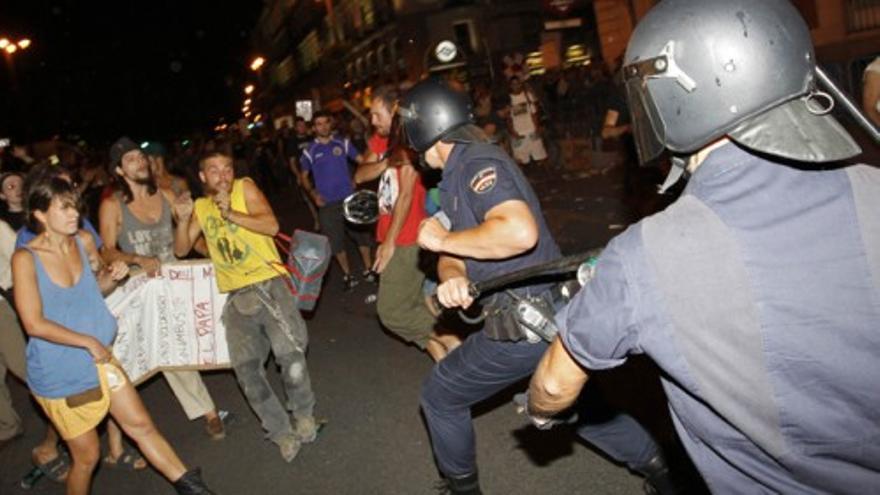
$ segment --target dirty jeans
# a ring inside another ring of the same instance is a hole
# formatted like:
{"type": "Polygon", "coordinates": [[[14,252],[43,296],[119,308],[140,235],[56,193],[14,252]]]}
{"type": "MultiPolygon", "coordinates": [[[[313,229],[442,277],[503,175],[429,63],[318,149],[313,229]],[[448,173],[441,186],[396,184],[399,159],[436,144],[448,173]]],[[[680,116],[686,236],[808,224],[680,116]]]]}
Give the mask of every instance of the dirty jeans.
{"type": "Polygon", "coordinates": [[[287,409],[291,410],[295,418],[312,417],[315,400],[306,363],[305,353],[308,342],[307,328],[298,310],[294,299],[280,277],[247,286],[231,292],[223,311],[223,322],[226,329],[230,358],[239,384],[248,402],[260,420],[268,438],[277,444],[282,438],[294,434],[287,411],[267,381],[265,364],[271,349],[279,367],[287,399],[287,409]]]}
{"type": "MultiPolygon", "coordinates": [[[[431,437],[433,451],[440,471],[447,477],[458,477],[476,472],[475,436],[471,415],[471,407],[533,373],[548,346],[545,342],[529,343],[525,340],[514,342],[491,340],[481,331],[469,336],[464,343],[435,365],[423,385],[421,397],[421,405],[431,437]]],[[[644,466],[659,453],[659,448],[649,433],[630,416],[611,410],[589,385],[579,401],[581,420],[577,426],[577,434],[610,456],[636,470],[644,466]]]]}

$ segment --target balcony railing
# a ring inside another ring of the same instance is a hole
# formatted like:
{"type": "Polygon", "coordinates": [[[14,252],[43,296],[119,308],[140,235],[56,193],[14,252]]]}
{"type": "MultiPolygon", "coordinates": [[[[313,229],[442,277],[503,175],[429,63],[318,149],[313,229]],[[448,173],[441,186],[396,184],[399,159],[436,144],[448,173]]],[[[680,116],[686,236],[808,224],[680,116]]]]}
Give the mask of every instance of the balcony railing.
{"type": "Polygon", "coordinates": [[[880,0],[846,0],[847,31],[851,33],[865,31],[880,28],[880,0]]]}

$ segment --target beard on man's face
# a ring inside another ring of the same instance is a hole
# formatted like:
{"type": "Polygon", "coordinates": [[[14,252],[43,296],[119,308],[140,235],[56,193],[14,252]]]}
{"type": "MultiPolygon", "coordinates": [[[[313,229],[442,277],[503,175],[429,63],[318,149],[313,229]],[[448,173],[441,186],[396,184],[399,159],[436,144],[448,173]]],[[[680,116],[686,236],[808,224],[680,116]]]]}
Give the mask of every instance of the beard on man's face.
{"type": "Polygon", "coordinates": [[[152,174],[147,173],[143,176],[141,176],[130,179],[134,183],[138,185],[145,186],[151,186],[154,182],[152,174]]]}

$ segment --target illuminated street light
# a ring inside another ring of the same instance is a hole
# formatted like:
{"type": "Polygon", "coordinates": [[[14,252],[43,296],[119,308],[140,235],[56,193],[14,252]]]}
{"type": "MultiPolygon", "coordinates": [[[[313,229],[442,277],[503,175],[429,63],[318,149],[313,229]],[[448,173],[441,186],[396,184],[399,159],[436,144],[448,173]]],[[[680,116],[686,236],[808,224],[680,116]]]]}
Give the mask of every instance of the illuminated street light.
{"type": "Polygon", "coordinates": [[[244,104],[245,106],[249,106],[250,105],[252,101],[251,98],[248,98],[244,100],[244,104]]]}
{"type": "Polygon", "coordinates": [[[16,42],[13,41],[6,37],[2,37],[0,40],[0,50],[4,50],[8,54],[10,55],[15,53],[19,50],[24,50],[28,48],[32,43],[29,38],[23,38],[16,42]]]}
{"type": "Polygon", "coordinates": [[[254,90],[255,89],[253,84],[248,84],[244,89],[245,94],[246,94],[250,95],[254,90]]]}
{"type": "Polygon", "coordinates": [[[263,65],[265,63],[265,59],[263,58],[264,57],[258,56],[251,62],[250,66],[251,70],[256,71],[260,69],[263,65]]]}

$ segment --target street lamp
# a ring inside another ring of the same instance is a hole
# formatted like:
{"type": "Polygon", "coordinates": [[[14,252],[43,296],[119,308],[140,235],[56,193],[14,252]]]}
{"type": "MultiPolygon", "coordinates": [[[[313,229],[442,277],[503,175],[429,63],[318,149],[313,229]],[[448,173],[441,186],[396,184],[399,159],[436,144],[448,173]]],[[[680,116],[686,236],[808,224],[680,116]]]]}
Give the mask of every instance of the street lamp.
{"type": "Polygon", "coordinates": [[[251,62],[250,67],[251,71],[257,71],[264,65],[265,61],[264,57],[258,56],[251,62]]]}
{"type": "Polygon", "coordinates": [[[255,88],[253,84],[249,84],[244,87],[244,92],[247,96],[248,95],[252,94],[255,88]]]}
{"type": "Polygon", "coordinates": [[[23,38],[15,42],[6,37],[0,37],[0,50],[5,50],[8,54],[12,54],[20,49],[23,50],[27,49],[32,43],[29,38],[23,38]]]}

